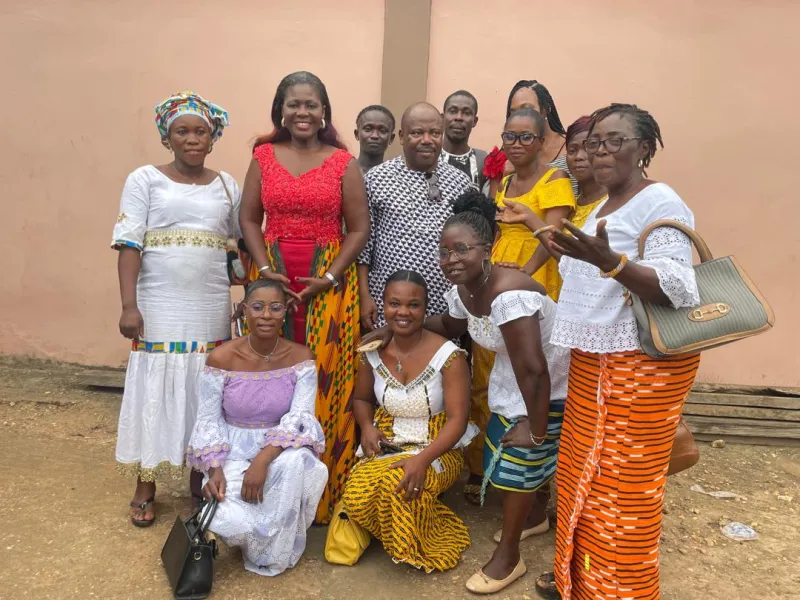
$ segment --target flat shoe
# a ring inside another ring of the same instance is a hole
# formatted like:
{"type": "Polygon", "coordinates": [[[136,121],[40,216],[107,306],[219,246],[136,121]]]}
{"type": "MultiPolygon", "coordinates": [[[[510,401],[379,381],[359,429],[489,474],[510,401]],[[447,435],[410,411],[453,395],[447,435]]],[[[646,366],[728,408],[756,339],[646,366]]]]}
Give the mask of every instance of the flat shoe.
{"type": "MultiPolygon", "coordinates": [[[[546,517],[544,521],[537,525],[531,528],[523,530],[521,534],[520,541],[524,540],[532,536],[541,535],[549,531],[550,527],[548,518],[546,517]]],[[[502,528],[494,533],[493,539],[496,543],[500,543],[502,536],[502,528]]]]}
{"type": "Polygon", "coordinates": [[[492,594],[503,590],[525,574],[527,570],[524,562],[521,557],[519,562],[509,576],[500,581],[486,576],[481,569],[466,582],[466,586],[469,591],[478,594],[492,594]]]}

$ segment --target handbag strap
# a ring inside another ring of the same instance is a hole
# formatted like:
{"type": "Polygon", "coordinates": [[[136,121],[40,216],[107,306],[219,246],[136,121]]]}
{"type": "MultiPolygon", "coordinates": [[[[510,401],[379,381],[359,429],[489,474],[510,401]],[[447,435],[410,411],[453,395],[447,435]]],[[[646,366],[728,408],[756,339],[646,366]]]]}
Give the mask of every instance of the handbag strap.
{"type": "Polygon", "coordinates": [[[225,192],[231,204],[231,214],[229,226],[230,230],[230,237],[235,237],[236,230],[234,226],[234,220],[235,216],[234,203],[232,196],[223,177],[221,172],[218,172],[217,174],[223,186],[225,192]]]}
{"type": "Polygon", "coordinates": [[[689,237],[691,241],[697,250],[701,263],[712,260],[713,256],[707,244],[695,230],[678,221],[670,219],[660,219],[646,226],[639,238],[638,247],[639,257],[644,259],[644,252],[646,241],[651,232],[656,229],[662,227],[671,227],[679,230],[689,237]]]}

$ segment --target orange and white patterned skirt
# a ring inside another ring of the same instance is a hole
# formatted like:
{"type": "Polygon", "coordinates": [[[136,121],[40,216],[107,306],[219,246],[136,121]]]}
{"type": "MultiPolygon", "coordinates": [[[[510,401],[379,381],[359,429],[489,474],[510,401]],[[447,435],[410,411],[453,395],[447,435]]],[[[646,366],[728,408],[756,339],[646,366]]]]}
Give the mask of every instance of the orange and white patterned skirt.
{"type": "Polygon", "coordinates": [[[655,360],[638,351],[599,355],[573,350],[556,479],[559,492],[555,569],[556,584],[563,600],[634,598],[640,600],[660,598],[659,569],[659,544],[662,526],[662,508],[672,445],[683,404],[693,384],[700,360],[697,354],[655,360]]]}

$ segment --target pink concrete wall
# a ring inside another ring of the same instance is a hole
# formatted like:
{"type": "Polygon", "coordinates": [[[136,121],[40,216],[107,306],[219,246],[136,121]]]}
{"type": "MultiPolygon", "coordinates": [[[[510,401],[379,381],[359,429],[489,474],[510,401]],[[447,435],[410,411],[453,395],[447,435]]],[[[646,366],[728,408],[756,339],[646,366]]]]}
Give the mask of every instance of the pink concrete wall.
{"type": "Polygon", "coordinates": [[[519,79],[536,79],[549,86],[565,124],[611,101],[634,102],[654,113],[660,124],[667,148],[656,157],[650,175],[673,186],[695,212],[698,229],[718,255],[735,254],[773,305],[778,326],[764,335],[704,354],[700,378],[728,383],[800,386],[798,263],[800,233],[792,173],[797,165],[799,84],[795,76],[800,48],[796,25],[800,20],[800,3],[784,0],[757,3],[740,0],[644,2],[631,0],[551,2],[539,0],[507,0],[503,2],[466,2],[462,0],[433,0],[428,99],[439,105],[450,91],[464,87],[478,96],[480,122],[474,133],[474,145],[489,149],[499,141],[508,90],[519,79]]]}
{"type": "Polygon", "coordinates": [[[116,274],[116,254],[108,247],[125,175],[142,164],[169,162],[169,154],[161,147],[153,119],[153,105],[174,91],[191,88],[228,109],[232,123],[206,164],[211,168],[228,170],[242,182],[249,160],[249,142],[255,134],[269,130],[269,112],[276,84],[288,72],[304,69],[313,71],[327,83],[334,110],[334,122],[351,145],[354,116],[364,105],[379,101],[383,35],[383,2],[308,0],[304,3],[236,1],[167,2],[143,0],[131,3],[66,0],[59,2],[5,0],[0,16],[0,72],[3,127],[0,161],[3,196],[0,217],[0,255],[2,259],[0,306],[0,352],[26,354],[91,364],[122,364],[130,347],[118,333],[119,301],[116,274]]]}

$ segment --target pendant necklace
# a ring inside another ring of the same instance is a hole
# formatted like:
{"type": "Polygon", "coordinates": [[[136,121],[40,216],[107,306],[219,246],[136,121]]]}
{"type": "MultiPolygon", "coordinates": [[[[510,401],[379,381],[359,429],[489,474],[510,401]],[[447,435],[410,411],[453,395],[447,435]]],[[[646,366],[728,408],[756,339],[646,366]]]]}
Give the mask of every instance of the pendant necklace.
{"type": "Polygon", "coordinates": [[[487,282],[491,274],[492,269],[491,264],[488,272],[483,280],[479,286],[472,292],[468,291],[470,298],[470,299],[474,301],[474,297],[477,292],[480,291],[487,282]]]}
{"type": "MultiPolygon", "coordinates": [[[[403,368],[400,359],[401,355],[403,359],[407,359],[410,354],[418,347],[424,337],[425,331],[423,330],[421,334],[419,339],[408,352],[404,354],[396,353],[395,359],[396,361],[395,367],[397,372],[403,372],[403,368]]],[[[395,341],[394,345],[397,350],[397,345],[395,341]]]]}
{"type": "Polygon", "coordinates": [[[263,355],[258,352],[253,348],[249,334],[247,337],[248,344],[252,352],[254,353],[266,362],[269,362],[271,358],[277,349],[278,345],[280,341],[280,337],[277,338],[274,348],[267,355],[263,355]]]}

